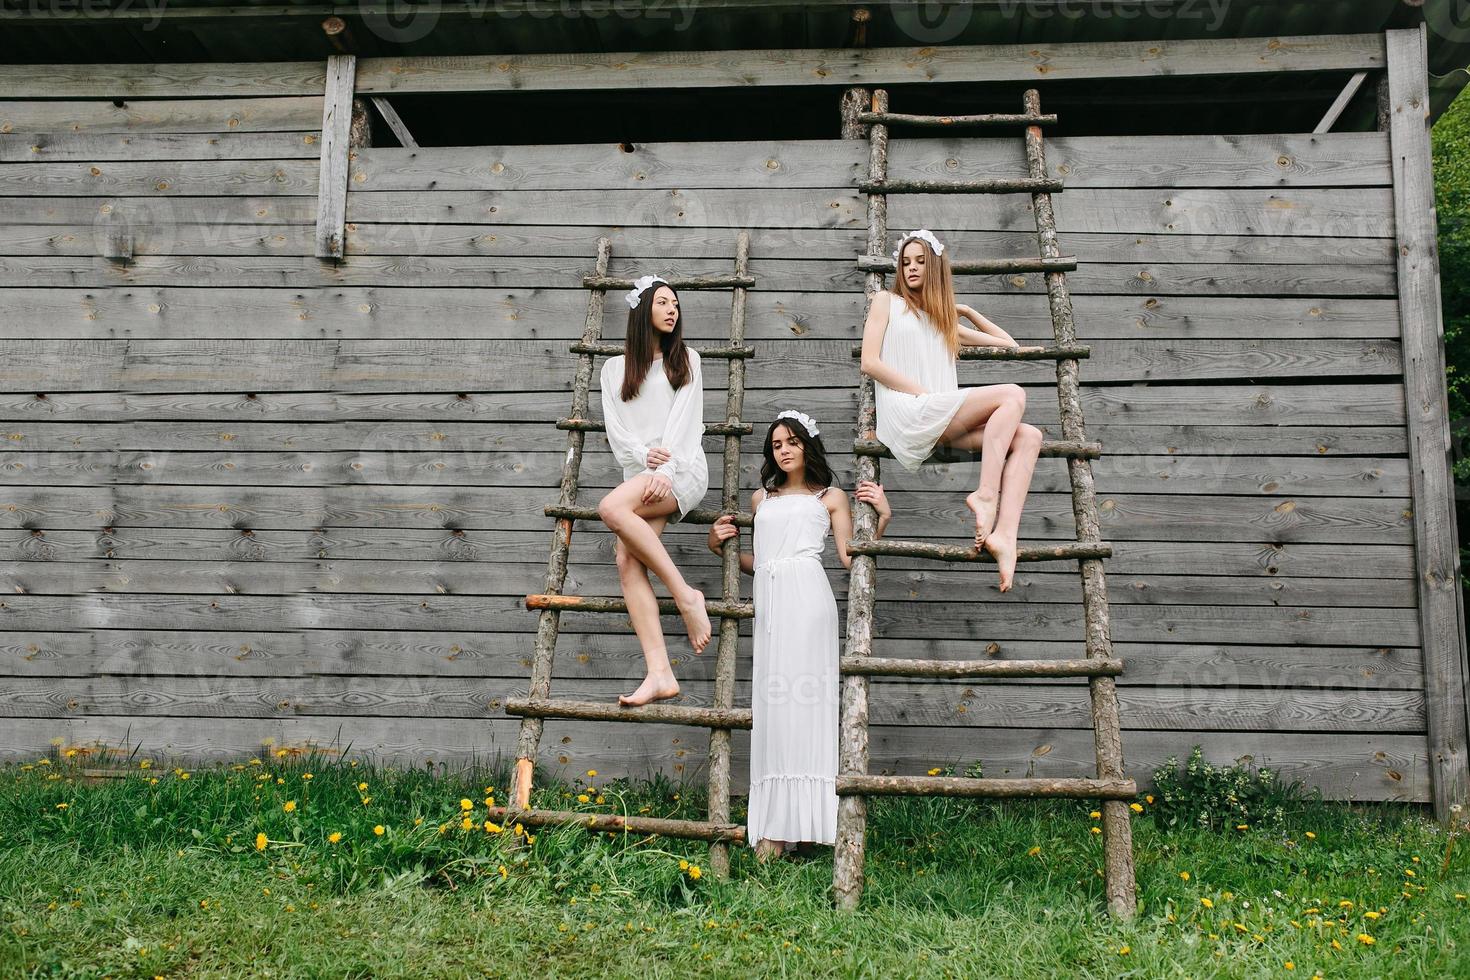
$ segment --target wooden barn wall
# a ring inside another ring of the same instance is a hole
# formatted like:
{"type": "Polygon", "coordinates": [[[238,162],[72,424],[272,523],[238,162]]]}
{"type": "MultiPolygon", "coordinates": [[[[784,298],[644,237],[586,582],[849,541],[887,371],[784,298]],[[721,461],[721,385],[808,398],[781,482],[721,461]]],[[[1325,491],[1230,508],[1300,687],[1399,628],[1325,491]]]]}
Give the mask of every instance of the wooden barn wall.
{"type": "MultiPolygon", "coordinates": [[[[850,485],[863,282],[852,260],[863,248],[865,143],[815,142],[359,149],[350,163],[345,262],[314,259],[321,98],[0,102],[0,501],[0,755],[103,742],[204,760],[311,742],[417,762],[512,756],[518,721],[502,712],[505,697],[525,692],[536,619],[521,602],[542,585],[566,435],[551,424],[565,414],[597,236],[611,237],[613,274],[728,272],[738,229],[752,231],[747,418],[758,428],[789,406],[819,419],[842,481],[850,485]],[[130,239],[132,259],[103,257],[130,239]]],[[[1346,799],[1430,799],[1396,287],[1393,194],[1387,133],[1050,140],[1048,162],[1067,183],[1055,206],[1083,343],[1086,421],[1106,453],[1095,466],[1108,563],[1127,765],[1145,786],[1155,765],[1197,743],[1217,762],[1248,756],[1346,799]]],[[[1093,767],[1086,687],[1066,680],[981,684],[874,680],[873,768],[908,772],[981,760],[987,774],[1082,775],[1093,767]]],[[[1068,564],[1023,567],[1012,594],[998,595],[992,569],[883,560],[877,630],[883,656],[1080,657],[1080,581],[1068,564]]],[[[556,772],[700,774],[708,735],[701,729],[549,720],[541,760],[556,772]]],[[[933,228],[963,257],[1037,254],[1029,197],[895,196],[889,229],[933,228]]],[[[642,675],[635,637],[614,617],[564,614],[553,693],[608,700],[642,675]]],[[[962,541],[973,462],[908,473],[888,463],[894,536],[962,541]]],[[[1020,135],[999,139],[893,139],[892,177],[950,178],[1023,172],[1020,135]]],[[[1050,337],[1043,283],[1028,276],[961,276],[959,295],[1027,342],[1050,337]]],[[[1022,527],[1026,540],[1062,540],[1074,535],[1063,460],[1041,460],[1022,527]]],[[[963,363],[962,382],[1029,385],[1028,417],[1055,433],[1058,414],[1048,365],[963,363]]],[[[586,525],[574,537],[568,592],[617,593],[610,535],[586,525]]],[[[699,528],[673,526],[666,540],[695,583],[718,589],[718,569],[699,528]]],[[[728,293],[684,294],[688,335],[712,343],[727,331],[728,293]]],[[[714,658],[673,642],[689,703],[708,703],[714,658]]],[[[582,500],[592,502],[618,478],[602,436],[589,436],[582,500]]],[[[725,365],[707,361],[707,417],[723,413],[725,365]]],[[[741,499],[756,483],[759,441],[747,440],[741,499]]],[[[622,337],[625,306],[609,300],[605,336],[622,337]]],[[[737,703],[748,703],[749,643],[744,643],[737,703]]],[[[746,735],[736,733],[736,788],[745,777],[746,735]]],[[[828,559],[840,602],[846,575],[828,559]]]]}

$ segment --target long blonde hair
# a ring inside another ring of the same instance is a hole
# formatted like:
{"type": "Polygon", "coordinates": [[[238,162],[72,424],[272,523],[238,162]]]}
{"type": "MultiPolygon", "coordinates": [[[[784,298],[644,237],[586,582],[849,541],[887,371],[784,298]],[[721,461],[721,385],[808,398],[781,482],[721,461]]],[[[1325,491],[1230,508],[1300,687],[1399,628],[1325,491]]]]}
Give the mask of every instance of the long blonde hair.
{"type": "Polygon", "coordinates": [[[916,311],[925,314],[953,355],[959,352],[959,320],[952,282],[950,262],[947,255],[936,255],[928,242],[921,238],[909,236],[899,243],[899,260],[895,270],[894,293],[916,311]],[[921,285],[917,292],[908,287],[902,264],[905,249],[912,241],[921,245],[925,269],[921,285]]]}

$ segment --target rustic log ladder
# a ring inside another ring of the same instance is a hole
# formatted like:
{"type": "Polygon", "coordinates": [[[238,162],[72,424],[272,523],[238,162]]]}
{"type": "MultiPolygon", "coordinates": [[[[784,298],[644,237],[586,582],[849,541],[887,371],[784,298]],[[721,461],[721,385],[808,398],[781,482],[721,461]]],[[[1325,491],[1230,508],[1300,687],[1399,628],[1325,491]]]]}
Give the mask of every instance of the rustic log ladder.
{"type": "MultiPolygon", "coordinates": [[[[604,423],[588,418],[594,357],[622,354],[622,346],[600,343],[607,289],[631,289],[633,281],[607,276],[611,245],[606,237],[599,239],[595,274],[583,278],[583,286],[590,290],[583,339],[569,349],[578,356],[571,415],[556,426],[569,432],[559,503],[545,508],[544,512],[557,520],[543,594],[527,595],[526,608],[540,611],[528,697],[507,699],[506,713],[522,717],[509,806],[492,809],[488,815],[532,825],[581,825],[593,830],[657,834],[710,841],[710,870],[719,877],[728,873],[728,843],[743,843],[744,827],[730,822],[731,730],[751,728],[751,710],[733,708],[739,620],[753,616],[752,604],[740,600],[739,538],[726,541],[722,550],[722,599],[706,601],[709,614],[720,619],[713,706],[706,708],[664,704],[624,707],[617,704],[551,698],[550,686],[561,611],[626,613],[626,602],[620,597],[562,596],[574,520],[600,520],[596,508],[576,505],[585,432],[605,430],[604,423]],[[710,728],[707,822],[537,809],[529,807],[535,761],[545,718],[690,725],[710,728]]],[[[669,277],[675,289],[731,289],[732,297],[728,346],[695,348],[703,357],[729,360],[725,421],[704,426],[706,434],[724,435],[722,510],[695,509],[684,516],[684,523],[712,524],[721,514],[736,514],[738,524],[750,527],[751,515],[738,513],[740,437],[753,431],[742,419],[746,360],[755,353],[744,341],[746,292],[756,282],[749,274],[749,234],[743,231],[737,237],[733,276],[669,277]]],[[[660,600],[660,610],[667,614],[678,612],[672,600],[660,600]]]]}
{"type": "MultiPolygon", "coordinates": [[[[1056,123],[1056,115],[1041,115],[1038,90],[1025,92],[1023,114],[932,118],[889,113],[887,91],[873,91],[870,111],[857,111],[864,100],[860,89],[845,99],[845,134],[861,136],[860,126],[868,127],[869,172],[858,188],[868,195],[867,253],[858,259],[870,301],[895,263],[885,255],[889,193],[1029,193],[1032,197],[1041,257],[957,262],[952,267],[959,273],[1041,272],[1045,277],[1056,346],[1029,353],[983,348],[961,351],[964,359],[1055,359],[1063,441],[1046,441],[1042,455],[1067,458],[1077,533],[1076,543],[1020,549],[1018,562],[1071,559],[1079,562],[1083,594],[1086,659],[1062,660],[953,661],[887,659],[873,656],[876,555],[970,562],[991,560],[983,550],[918,542],[875,540],[876,513],[870,504],[859,503],[854,523],[846,650],[840,668],[842,683],[838,792],[840,796],[833,892],[839,907],[855,908],[862,896],[867,795],[1101,798],[1106,897],[1111,914],[1130,919],[1135,912],[1135,883],[1128,801],[1137,793],[1135,781],[1124,777],[1119,714],[1114,679],[1123,669],[1112,650],[1103,559],[1111,555],[1111,546],[1101,541],[1090,459],[1099,456],[1100,446],[1086,441],[1079,387],[1079,361],[1089,350],[1078,345],[1065,273],[1076,268],[1076,258],[1060,256],[1050,194],[1063,190],[1061,181],[1047,176],[1041,126],[1056,123]],[[868,701],[870,676],[990,679],[1004,677],[1088,677],[1098,778],[969,778],[938,776],[882,776],[869,774],[868,701]],[[922,126],[1024,126],[1028,176],[958,181],[888,180],[888,126],[893,123],[922,126]]],[[[856,446],[857,479],[878,480],[878,457],[890,454],[875,437],[876,416],[873,380],[862,377],[856,446]]]]}

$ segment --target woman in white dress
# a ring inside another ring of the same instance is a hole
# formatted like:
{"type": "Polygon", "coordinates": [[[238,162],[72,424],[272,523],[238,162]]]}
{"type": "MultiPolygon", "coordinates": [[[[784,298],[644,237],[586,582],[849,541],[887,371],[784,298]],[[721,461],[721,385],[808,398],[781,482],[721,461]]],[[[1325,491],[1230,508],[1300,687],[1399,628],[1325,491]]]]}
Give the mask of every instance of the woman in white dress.
{"type": "Polygon", "coordinates": [[[618,697],[622,705],[639,705],[676,696],[680,688],[673,674],[660,622],[657,600],[648,577],[650,569],[665,584],[685,623],[694,652],[702,652],[712,634],[703,593],[686,582],[660,540],[669,518],[680,519],[700,502],[708,488],[708,470],[703,448],[703,386],[699,353],[685,346],[677,294],[662,278],[644,275],[625,298],[630,308],[624,354],[609,358],[600,373],[601,397],[607,439],[617,462],[623,466],[624,481],[604,497],[598,507],[599,516],[617,537],[616,560],[624,598],[645,659],[646,678],[633,693],[618,697]]]}
{"type": "MultiPolygon", "coordinates": [[[[761,487],[752,494],[754,553],[740,553],[741,570],[753,575],[754,623],[750,784],[746,840],[762,861],[792,845],[835,843],[837,806],[835,786],[838,763],[839,630],[836,603],[822,563],[825,537],[831,532],[844,568],[852,564],[846,547],[852,531],[848,495],[834,485],[815,421],[801,412],[783,411],[766,432],[761,487]]],[[[855,491],[858,500],[872,504],[878,512],[878,535],[888,526],[890,511],[881,485],[864,480],[855,491]]],[[[725,514],[712,526],[707,543],[718,554],[724,541],[739,534],[732,517],[725,514]]]]}
{"type": "Polygon", "coordinates": [[[864,329],[860,370],[875,381],[878,438],[905,469],[916,471],[938,443],[982,454],[978,487],[965,498],[975,517],[974,544],[992,553],[998,565],[1001,592],[1010,591],[1015,566],[1019,521],[1042,442],[1042,430],[1021,421],[1026,399],[1025,390],[1014,383],[959,389],[955,364],[960,345],[1023,348],[1005,331],[969,306],[955,304],[949,258],[942,243],[926,228],[903,236],[894,255],[897,265],[894,289],[875,293],[864,329]],[[980,329],[959,325],[962,316],[980,329]]]}

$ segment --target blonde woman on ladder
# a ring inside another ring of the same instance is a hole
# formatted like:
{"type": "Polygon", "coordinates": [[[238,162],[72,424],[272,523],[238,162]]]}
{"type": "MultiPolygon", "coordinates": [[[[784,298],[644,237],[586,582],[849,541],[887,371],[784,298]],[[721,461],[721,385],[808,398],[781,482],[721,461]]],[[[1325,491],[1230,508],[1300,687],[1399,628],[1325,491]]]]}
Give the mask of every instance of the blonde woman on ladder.
{"type": "Polygon", "coordinates": [[[646,678],[632,694],[619,696],[619,704],[636,706],[677,696],[680,689],[672,670],[659,618],[658,602],[648,577],[650,569],[663,581],[683,618],[693,650],[701,653],[712,635],[703,592],[686,583],[660,539],[669,518],[680,519],[700,502],[708,488],[708,470],[703,448],[703,386],[699,353],[685,346],[677,293],[664,279],[644,275],[624,297],[630,308],[624,354],[608,359],[599,377],[607,440],[624,473],[624,481],[604,497],[598,507],[599,516],[617,537],[616,560],[624,598],[645,659],[646,678]]]}
{"type": "Polygon", "coordinates": [[[878,438],[904,468],[915,472],[938,443],[982,454],[978,487],[965,498],[974,516],[974,547],[989,551],[997,562],[1002,593],[1012,588],[1020,517],[1042,443],[1042,430],[1021,421],[1026,401],[1025,390],[1014,383],[959,389],[955,362],[961,344],[1022,349],[1008,333],[970,307],[956,304],[946,247],[926,228],[902,237],[894,254],[896,272],[893,290],[875,293],[864,329],[860,371],[874,380],[878,438]],[[959,325],[962,316],[979,329],[959,325]]]}
{"type": "MultiPolygon", "coordinates": [[[[825,538],[831,533],[844,568],[852,565],[846,547],[852,532],[848,495],[834,485],[816,421],[800,411],[782,411],[768,429],[763,446],[762,486],[750,498],[754,516],[753,553],[740,553],[740,568],[754,577],[754,602],[750,787],[746,838],[762,862],[791,846],[835,843],[838,800],[835,789],[838,761],[839,630],[836,603],[822,563],[825,538]]],[[[857,499],[873,505],[879,514],[877,534],[881,537],[891,514],[881,485],[865,481],[856,488],[857,499]]],[[[709,548],[718,555],[724,542],[740,533],[731,515],[718,518],[708,535],[709,548]]]]}

